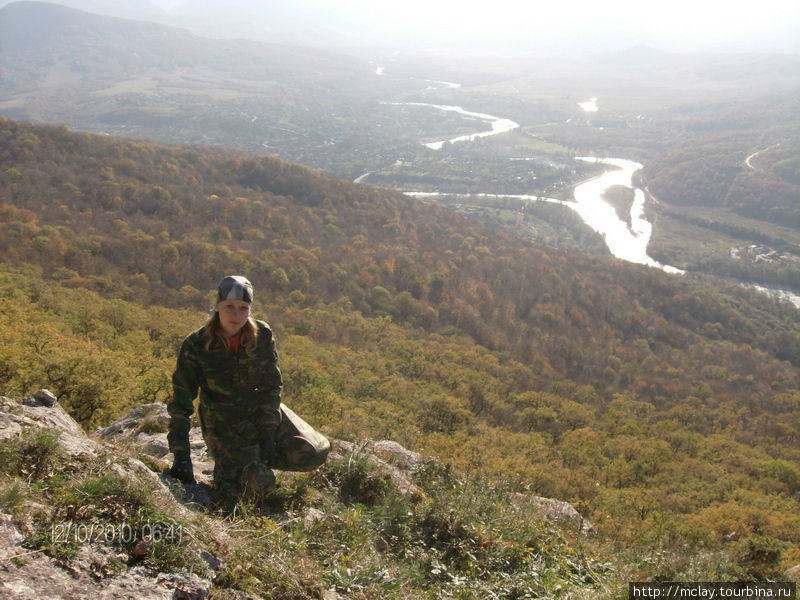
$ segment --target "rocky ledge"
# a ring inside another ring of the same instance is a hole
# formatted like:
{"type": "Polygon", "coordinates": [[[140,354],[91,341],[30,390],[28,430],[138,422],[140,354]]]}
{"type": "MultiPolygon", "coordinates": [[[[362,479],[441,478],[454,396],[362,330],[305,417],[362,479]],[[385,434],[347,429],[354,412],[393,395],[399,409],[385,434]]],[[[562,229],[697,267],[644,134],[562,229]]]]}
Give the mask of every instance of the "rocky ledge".
{"type": "MultiPolygon", "coordinates": [[[[34,431],[47,432],[55,444],[55,455],[63,468],[73,469],[79,479],[83,471],[109,475],[146,487],[148,499],[156,501],[162,513],[182,522],[196,540],[189,559],[194,568],[172,572],[154,569],[140,560],[150,552],[148,539],[124,547],[88,537],[68,556],[53,551],[54,536],[69,534],[51,527],[49,544],[39,539],[39,549],[31,549],[37,523],[54,521],[54,509],[21,495],[17,502],[6,499],[0,506],[0,598],[11,600],[34,600],[68,598],[75,600],[133,599],[138,600],[158,599],[201,600],[210,597],[216,575],[225,563],[219,556],[233,544],[224,520],[208,510],[213,462],[206,451],[199,428],[190,430],[191,449],[198,485],[184,486],[165,474],[171,460],[165,433],[168,420],[165,404],[140,405],[110,425],[87,435],[48,391],[42,390],[21,402],[0,396],[0,442],[11,443],[34,431]]],[[[412,481],[412,472],[427,459],[393,441],[366,441],[358,444],[334,439],[329,461],[362,458],[408,502],[424,500],[424,493],[412,481]]],[[[555,522],[582,534],[594,534],[594,528],[568,503],[545,498],[519,498],[537,512],[530,517],[555,522]]],[[[277,526],[313,528],[337,518],[310,506],[301,514],[284,513],[269,516],[277,526]]],[[[220,590],[217,584],[213,597],[241,600],[258,597],[234,589],[220,590]]],[[[79,498],[72,504],[66,503],[66,514],[82,514],[79,498]]],[[[332,590],[319,590],[319,598],[334,600],[344,597],[332,590]]]]}

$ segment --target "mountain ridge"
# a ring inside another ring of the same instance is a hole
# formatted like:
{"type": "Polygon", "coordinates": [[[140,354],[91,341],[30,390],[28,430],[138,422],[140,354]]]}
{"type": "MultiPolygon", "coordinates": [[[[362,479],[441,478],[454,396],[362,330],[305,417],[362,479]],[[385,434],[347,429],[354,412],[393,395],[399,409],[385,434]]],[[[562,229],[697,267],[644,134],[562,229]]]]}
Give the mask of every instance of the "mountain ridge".
{"type": "Polygon", "coordinates": [[[88,30],[101,27],[113,30],[125,28],[143,28],[159,31],[183,31],[192,38],[200,38],[186,30],[144,20],[137,20],[119,16],[107,15],[70,7],[57,3],[21,0],[16,0],[0,8],[0,23],[3,35],[2,47],[5,52],[22,50],[48,42],[57,35],[69,34],[72,42],[76,42],[88,30]]]}
{"type": "MultiPolygon", "coordinates": [[[[5,52],[11,52],[37,45],[41,51],[43,42],[49,43],[66,38],[66,43],[80,45],[88,33],[96,38],[89,46],[102,42],[104,52],[116,47],[121,57],[135,47],[139,53],[150,51],[143,56],[148,60],[155,58],[166,60],[180,59],[182,54],[189,56],[197,53],[203,58],[221,64],[230,57],[229,52],[239,47],[253,53],[252,58],[257,60],[256,49],[280,49],[286,59],[292,54],[309,57],[323,58],[330,63],[334,60],[344,60],[345,55],[339,53],[252,40],[216,40],[193,33],[188,29],[170,24],[99,14],[54,3],[23,0],[18,0],[0,8],[0,24],[3,28],[3,48],[5,52]],[[165,47],[178,56],[162,56],[165,47]],[[146,44],[142,44],[141,35],[146,35],[150,38],[146,44]],[[110,42],[103,36],[113,36],[110,42]]],[[[347,61],[352,63],[358,62],[348,55],[347,61]]]]}
{"type": "MultiPolygon", "coordinates": [[[[95,0],[65,0],[54,2],[48,2],[48,0],[32,0],[38,3],[55,4],[80,11],[127,19],[151,20],[165,17],[167,13],[149,0],[95,0]]],[[[29,0],[0,0],[0,8],[13,4],[18,4],[29,0]]]]}

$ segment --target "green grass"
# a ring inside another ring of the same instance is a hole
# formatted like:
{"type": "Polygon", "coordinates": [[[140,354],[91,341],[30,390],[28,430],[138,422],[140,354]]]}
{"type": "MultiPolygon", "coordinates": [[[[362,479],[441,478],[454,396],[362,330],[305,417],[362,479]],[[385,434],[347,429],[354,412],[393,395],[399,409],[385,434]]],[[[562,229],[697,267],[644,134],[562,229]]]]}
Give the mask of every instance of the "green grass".
{"type": "Polygon", "coordinates": [[[743,239],[717,233],[711,235],[708,229],[698,225],[692,224],[668,215],[660,214],[655,219],[653,231],[648,249],[653,255],[673,266],[686,269],[698,255],[706,256],[715,254],[728,253],[731,247],[744,243],[743,239]]]}
{"type": "Polygon", "coordinates": [[[58,438],[58,431],[35,429],[27,429],[21,437],[0,441],[0,473],[16,477],[23,477],[38,480],[45,478],[56,468],[59,459],[58,438]]]}
{"type": "MultiPolygon", "coordinates": [[[[751,239],[758,237],[772,239],[796,246],[800,244],[800,231],[795,229],[741,216],[727,209],[719,207],[708,207],[698,206],[684,207],[673,205],[667,205],[667,211],[677,219],[684,220],[692,219],[700,223],[706,223],[712,227],[725,226],[739,230],[744,234],[749,232],[751,239]]],[[[747,241],[747,236],[738,234],[735,238],[747,241]]]]}
{"type": "Polygon", "coordinates": [[[12,509],[15,507],[20,507],[27,496],[27,487],[21,480],[9,478],[0,481],[0,508],[7,509],[12,509]]]}
{"type": "Polygon", "coordinates": [[[522,131],[518,130],[513,130],[507,133],[486,138],[484,142],[488,148],[512,148],[516,151],[523,151],[535,155],[553,156],[562,158],[568,154],[569,150],[561,144],[550,142],[540,138],[536,135],[535,128],[526,129],[522,131]]]}

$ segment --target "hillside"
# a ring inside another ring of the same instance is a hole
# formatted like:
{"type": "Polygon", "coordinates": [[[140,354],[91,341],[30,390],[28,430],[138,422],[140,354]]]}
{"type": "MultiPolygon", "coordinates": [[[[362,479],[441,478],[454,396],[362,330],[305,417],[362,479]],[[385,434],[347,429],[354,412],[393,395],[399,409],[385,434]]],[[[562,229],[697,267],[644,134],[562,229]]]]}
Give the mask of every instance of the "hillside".
{"type": "Polygon", "coordinates": [[[665,150],[645,166],[643,176],[655,201],[650,211],[656,224],[650,247],[654,256],[685,268],[795,290],[800,289],[800,212],[797,205],[800,189],[797,167],[799,160],[797,130],[800,119],[800,107],[796,92],[788,96],[775,96],[741,104],[716,106],[712,109],[687,111],[677,119],[666,136],[665,150]],[[756,245],[765,249],[759,252],[751,251],[756,245]]]}
{"type": "Polygon", "coordinates": [[[244,150],[278,154],[298,162],[307,162],[312,155],[314,167],[345,173],[372,164],[383,164],[380,149],[390,144],[391,115],[384,115],[375,99],[408,88],[409,82],[375,77],[374,66],[365,60],[335,52],[275,43],[203,38],[183,29],[147,22],[100,16],[48,2],[14,2],[0,9],[0,66],[3,70],[3,85],[0,91],[0,113],[8,117],[47,123],[62,123],[92,132],[155,138],[163,141],[224,144],[244,150]],[[368,128],[353,127],[367,115],[373,115],[368,128]]]}
{"type": "Polygon", "coordinates": [[[273,159],[222,150],[109,138],[5,120],[0,122],[0,242],[4,320],[0,324],[0,392],[20,396],[46,385],[85,428],[106,424],[133,406],[165,399],[177,345],[185,334],[202,323],[214,285],[223,273],[246,272],[257,290],[257,315],[268,319],[277,332],[286,382],[286,402],[326,433],[347,440],[391,438],[414,450],[439,457],[472,476],[571,502],[647,577],[689,574],[682,545],[710,552],[704,578],[757,576],[741,553],[762,543],[778,549],[757,573],[773,573],[798,561],[800,395],[798,391],[798,311],[742,289],[605,259],[551,251],[393,192],[348,183],[273,159]],[[663,562],[638,561],[657,549],[668,549],[663,562]]]}
{"type": "MultiPolygon", "coordinates": [[[[164,404],[144,404],[89,438],[44,389],[22,402],[0,397],[0,565],[0,592],[5,600],[29,600],[49,597],[76,600],[229,600],[270,598],[274,600],[342,600],[379,596],[386,599],[447,597],[480,598],[501,592],[514,596],[589,598],[610,597],[613,588],[625,589],[608,566],[589,554],[591,527],[565,503],[497,488],[487,489],[442,464],[388,441],[354,444],[334,440],[335,450],[321,470],[308,474],[282,474],[279,488],[267,506],[241,502],[234,509],[211,501],[208,483],[208,458],[201,440],[194,452],[199,484],[183,486],[162,472],[168,458],[164,428],[168,419],[164,404]]],[[[199,428],[194,428],[192,438],[200,438],[199,428]]]]}
{"type": "MultiPolygon", "coordinates": [[[[19,1],[0,8],[0,27],[2,31],[3,65],[9,72],[4,94],[33,90],[36,86],[51,87],[71,81],[81,93],[93,94],[145,73],[156,74],[189,75],[180,69],[205,67],[208,72],[250,78],[254,85],[260,76],[264,90],[278,82],[296,82],[286,85],[286,92],[297,91],[303,84],[320,88],[336,80],[343,95],[352,84],[354,91],[364,92],[363,86],[357,86],[357,77],[372,69],[366,63],[345,55],[306,48],[241,40],[217,40],[201,37],[185,29],[139,20],[117,18],[81,11],[54,3],[19,1]],[[34,69],[30,61],[38,61],[34,69]]],[[[221,76],[217,83],[226,83],[221,76]]]]}
{"type": "MultiPolygon", "coordinates": [[[[117,17],[121,18],[154,21],[163,21],[169,14],[149,0],[60,0],[53,4],[57,4],[88,12],[117,17]]],[[[0,7],[13,3],[19,0],[0,0],[0,7]]]]}

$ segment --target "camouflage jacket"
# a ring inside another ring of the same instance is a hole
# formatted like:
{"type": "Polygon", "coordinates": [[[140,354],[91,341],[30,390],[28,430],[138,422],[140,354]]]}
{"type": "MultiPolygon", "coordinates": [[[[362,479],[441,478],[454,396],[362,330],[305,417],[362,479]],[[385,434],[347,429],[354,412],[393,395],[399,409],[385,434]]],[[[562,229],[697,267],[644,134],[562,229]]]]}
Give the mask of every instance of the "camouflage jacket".
{"type": "Polygon", "coordinates": [[[233,438],[241,437],[245,430],[252,431],[254,435],[274,432],[280,419],[279,413],[282,385],[282,379],[275,342],[269,324],[257,320],[258,342],[256,351],[251,357],[243,347],[237,353],[214,342],[207,351],[204,347],[201,327],[185,338],[181,346],[173,379],[173,398],[166,406],[170,417],[168,437],[170,451],[189,450],[190,417],[194,411],[193,402],[199,391],[200,415],[205,438],[208,430],[233,438]]]}

